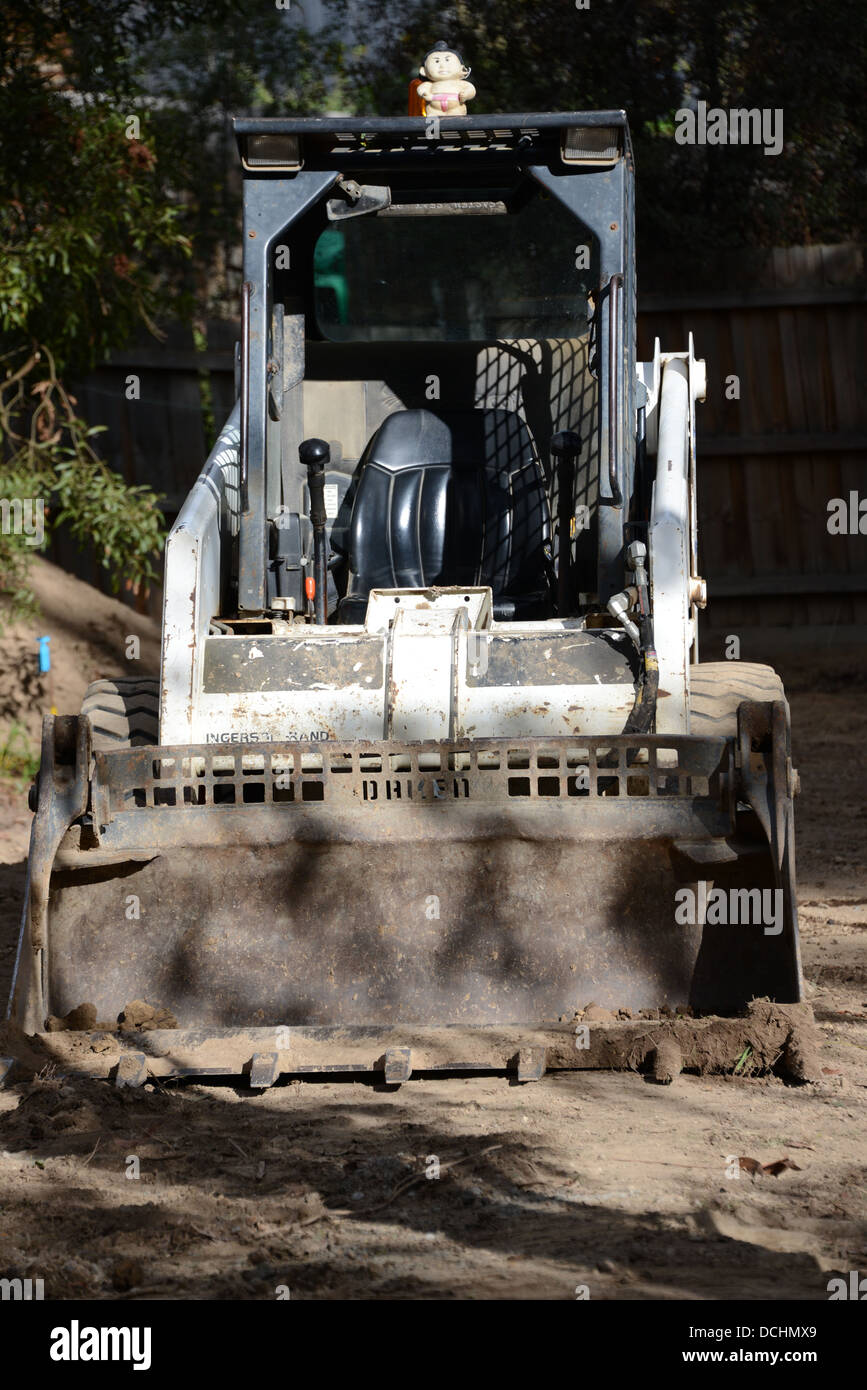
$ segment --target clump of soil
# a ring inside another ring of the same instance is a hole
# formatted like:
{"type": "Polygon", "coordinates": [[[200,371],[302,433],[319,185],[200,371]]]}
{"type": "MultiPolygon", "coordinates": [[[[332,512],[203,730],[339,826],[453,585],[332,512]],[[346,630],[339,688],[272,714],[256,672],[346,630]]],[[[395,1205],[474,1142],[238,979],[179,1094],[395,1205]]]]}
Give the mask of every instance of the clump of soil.
{"type": "Polygon", "coordinates": [[[90,1137],[91,1144],[104,1128],[107,1117],[122,1106],[122,1092],[113,1089],[107,1094],[97,1093],[92,1084],[80,1079],[44,1074],[33,1079],[22,1088],[17,1108],[0,1119],[0,1140],[5,1148],[16,1150],[39,1149],[65,1148],[78,1137],[90,1137]]]}
{"type": "Polygon", "coordinates": [[[51,1032],[59,1032],[68,1030],[81,1031],[91,1031],[97,1027],[97,1009],[92,1003],[82,1003],[63,1017],[49,1016],[46,1022],[46,1031],[51,1032]]]}
{"type": "Polygon", "coordinates": [[[63,1017],[49,1016],[46,1023],[46,1031],[51,1032],[79,1031],[84,1032],[92,1031],[130,1033],[152,1031],[156,1029],[178,1029],[178,1022],[174,1015],[168,1010],[141,1000],[129,1002],[120,1013],[116,1022],[97,1021],[97,1008],[91,1003],[83,1003],[73,1009],[63,1017]]]}
{"type": "Polygon", "coordinates": [[[159,1029],[178,1029],[178,1021],[169,1010],[157,1006],[153,1006],[142,1000],[136,1000],[126,1005],[119,1016],[118,1025],[120,1032],[144,1032],[159,1029]]]}

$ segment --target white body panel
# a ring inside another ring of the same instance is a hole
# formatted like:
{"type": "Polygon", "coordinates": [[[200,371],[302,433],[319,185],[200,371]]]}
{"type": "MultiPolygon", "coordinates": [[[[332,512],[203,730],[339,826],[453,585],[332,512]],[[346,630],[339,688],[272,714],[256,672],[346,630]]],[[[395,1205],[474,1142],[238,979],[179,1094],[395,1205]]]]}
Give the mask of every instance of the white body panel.
{"type": "Polygon", "coordinates": [[[647,391],[646,420],[648,451],[657,453],[648,542],[654,635],[659,667],[659,688],[656,717],[657,733],[689,733],[689,655],[697,647],[696,614],[690,597],[698,578],[692,574],[696,545],[695,456],[695,402],[705,398],[705,364],[695,358],[691,333],[687,352],[661,354],[657,340],[653,362],[639,364],[639,378],[647,391]]]}
{"type": "Polygon", "coordinates": [[[195,704],[200,688],[202,646],[212,617],[220,610],[221,545],[237,530],[238,488],[239,406],[237,402],[202,471],[180,512],[166,544],[160,692],[160,742],[167,745],[193,742],[195,735],[195,704]]]}
{"type": "Polygon", "coordinates": [[[610,634],[610,642],[623,650],[615,684],[583,673],[580,681],[564,679],[571,652],[594,642],[579,622],[492,623],[490,589],[441,590],[434,599],[416,591],[373,591],[364,628],[298,626],[286,635],[216,638],[239,687],[237,691],[208,689],[207,672],[193,703],[191,741],[224,743],[279,740],[412,740],[547,735],[587,732],[620,732],[634,702],[634,687],[628,675],[628,639],[620,633],[610,634]],[[534,680],[493,685],[486,677],[495,652],[504,660],[520,655],[515,646],[535,643],[534,680]],[[311,667],[323,676],[296,689],[264,689],[274,665],[288,659],[301,680],[311,667]]]}
{"type": "Polygon", "coordinates": [[[687,732],[687,667],[690,642],[688,593],[689,549],[688,440],[686,425],[689,414],[689,386],[687,365],[681,360],[668,361],[663,372],[659,412],[657,467],[651,514],[649,554],[655,641],[659,665],[659,690],[657,702],[656,728],[659,733],[687,732]]]}

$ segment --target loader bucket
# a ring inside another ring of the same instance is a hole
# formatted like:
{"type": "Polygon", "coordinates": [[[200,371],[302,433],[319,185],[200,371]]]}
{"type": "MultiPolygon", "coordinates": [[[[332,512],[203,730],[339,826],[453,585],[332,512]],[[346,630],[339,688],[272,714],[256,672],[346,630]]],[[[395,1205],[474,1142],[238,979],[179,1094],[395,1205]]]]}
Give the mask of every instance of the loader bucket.
{"type": "MultiPolygon", "coordinates": [[[[295,1050],[286,1064],[339,1069],[367,1056],[367,1069],[388,1050],[425,1042],[427,1066],[502,1066],[542,1029],[568,1024],[590,1002],[614,1011],[668,1008],[734,1013],[755,996],[793,1003],[799,996],[797,933],[791,883],[791,801],[783,797],[783,857],[762,824],[763,805],[774,804],[770,731],[765,756],[749,753],[746,784],[733,739],[666,736],[504,740],[426,744],[288,744],[138,748],[95,755],[88,814],[65,833],[53,861],[44,925],[24,923],[15,1013],[33,1031],[89,1002],[106,1030],[133,999],[170,1011],[180,1031],[158,1035],[185,1055],[207,1036],[211,1070],[240,1070],[248,1061],[227,1040],[255,1031],[258,1052],[295,1050]],[[700,906],[709,883],[781,896],[776,921],[714,925],[682,910],[689,889],[700,906]]],[[[751,746],[758,743],[755,723],[742,733],[751,746]]],[[[773,706],[751,706],[767,724],[773,706]]],[[[189,1060],[177,1070],[203,1070],[189,1060]]]]}

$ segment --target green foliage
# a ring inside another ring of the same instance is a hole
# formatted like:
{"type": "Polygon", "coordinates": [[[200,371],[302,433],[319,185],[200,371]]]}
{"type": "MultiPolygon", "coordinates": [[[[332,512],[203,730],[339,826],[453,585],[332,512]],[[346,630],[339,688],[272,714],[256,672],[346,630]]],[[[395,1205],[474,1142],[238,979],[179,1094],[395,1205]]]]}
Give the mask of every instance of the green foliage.
{"type": "MultiPolygon", "coordinates": [[[[116,588],[125,580],[134,590],[153,575],[153,554],[162,541],[162,518],[150,489],[131,488],[102,461],[94,445],[100,427],[80,419],[62,382],[71,372],[85,370],[168,304],[172,269],[191,249],[158,179],[156,150],[134,127],[130,102],[121,92],[126,82],[124,38],[138,28],[146,4],[71,5],[62,0],[9,0],[0,25],[0,179],[5,195],[0,211],[0,495],[7,504],[41,498],[50,526],[65,522],[74,537],[94,545],[116,588]]],[[[0,536],[0,603],[17,615],[33,608],[27,581],[27,562],[35,547],[8,523],[8,515],[0,536]]]]}
{"type": "Polygon", "coordinates": [[[40,764],[40,757],[32,748],[25,728],[19,722],[14,722],[5,733],[0,735],[0,780],[11,782],[14,788],[22,790],[37,777],[40,764]]]}
{"type": "MultiPolygon", "coordinates": [[[[157,495],[145,487],[131,487],[99,457],[93,442],[104,427],[87,425],[75,412],[75,402],[58,379],[51,353],[36,351],[2,359],[8,373],[0,383],[0,434],[6,455],[0,470],[0,496],[7,505],[7,516],[16,501],[29,509],[31,503],[39,503],[44,514],[46,541],[52,528],[65,524],[74,538],[94,547],[117,592],[122,582],[134,592],[156,576],[152,560],[162,542],[163,522],[157,495]]],[[[40,537],[7,524],[0,533],[0,600],[13,616],[23,616],[33,609],[26,579],[27,561],[40,537]]]]}
{"type": "Polygon", "coordinates": [[[0,331],[8,341],[25,340],[48,344],[63,367],[86,368],[121,341],[154,312],[156,299],[152,263],[157,252],[187,252],[189,244],[175,226],[176,214],[159,195],[149,169],[155,159],[147,145],[124,137],[124,116],[111,111],[98,109],[66,113],[61,130],[51,133],[52,158],[60,162],[62,151],[69,187],[57,202],[47,169],[43,184],[24,170],[15,195],[0,211],[0,230],[4,251],[0,266],[0,331]]]}
{"type": "MultiPolygon", "coordinates": [[[[30,552],[20,537],[0,532],[0,636],[6,622],[33,618],[37,615],[38,607],[28,580],[30,552]]],[[[0,480],[3,497],[21,495],[8,490],[5,482],[0,480]]]]}
{"type": "MultiPolygon", "coordinates": [[[[27,33],[22,20],[17,51],[3,47],[0,83],[0,184],[6,193],[0,212],[0,333],[5,345],[44,343],[49,346],[61,373],[88,367],[127,338],[142,320],[148,322],[168,302],[159,295],[170,271],[190,252],[189,244],[177,224],[177,210],[168,204],[158,176],[156,151],[143,134],[137,139],[130,118],[137,114],[129,101],[78,89],[67,69],[68,45],[54,39],[63,56],[56,69],[39,49],[35,32],[27,33]]],[[[44,5],[32,9],[34,21],[44,17],[44,5]]]]}

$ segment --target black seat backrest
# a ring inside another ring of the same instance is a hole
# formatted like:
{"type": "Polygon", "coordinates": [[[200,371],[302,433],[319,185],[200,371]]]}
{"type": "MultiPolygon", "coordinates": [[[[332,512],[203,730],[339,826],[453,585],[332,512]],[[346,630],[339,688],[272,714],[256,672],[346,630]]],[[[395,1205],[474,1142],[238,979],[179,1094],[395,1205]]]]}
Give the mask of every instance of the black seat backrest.
{"type": "Polygon", "coordinates": [[[394,412],[372,436],[360,462],[349,527],[347,594],[337,619],[362,622],[367,595],[372,588],[490,585],[496,614],[506,617],[543,616],[548,612],[551,524],[544,476],[527,425],[517,413],[502,409],[441,411],[419,409],[394,412]]]}

